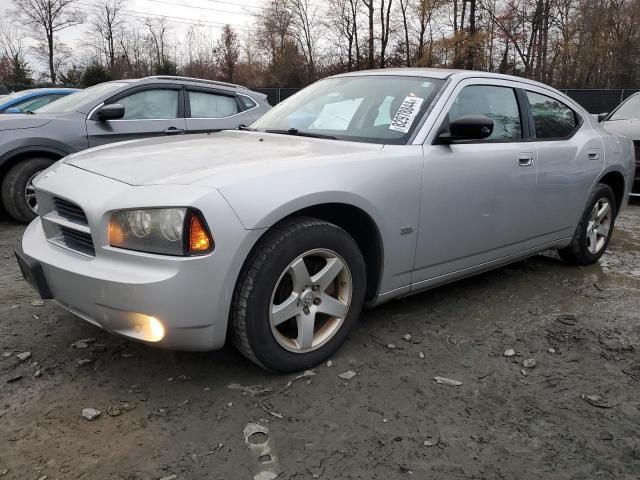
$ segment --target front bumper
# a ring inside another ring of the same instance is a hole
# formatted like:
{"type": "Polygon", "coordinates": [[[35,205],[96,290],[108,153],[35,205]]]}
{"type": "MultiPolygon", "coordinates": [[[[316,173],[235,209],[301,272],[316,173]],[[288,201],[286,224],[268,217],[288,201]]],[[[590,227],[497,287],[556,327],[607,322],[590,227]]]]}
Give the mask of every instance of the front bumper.
{"type": "MultiPolygon", "coordinates": [[[[24,263],[41,272],[43,289],[37,288],[44,296],[53,298],[63,307],[79,317],[112,333],[161,347],[178,350],[212,350],[222,347],[225,341],[229,309],[235,283],[244,259],[261,232],[245,230],[232,210],[215,190],[209,190],[200,202],[185,203],[197,207],[210,222],[217,249],[205,257],[171,257],[117,249],[108,246],[106,238],[100,231],[104,229],[105,208],[94,200],[94,205],[81,205],[82,192],[78,193],[77,182],[65,182],[69,187],[49,186],[57,188],[44,192],[49,195],[61,195],[85,208],[95,245],[95,256],[84,255],[73,251],[53,241],[48,232],[46,216],[34,220],[25,231],[19,253],[24,263]],[[152,317],[162,324],[164,334],[160,340],[150,324],[152,317]]],[[[166,187],[158,187],[158,195],[154,195],[151,187],[144,187],[146,202],[159,202],[158,198],[167,198],[166,187]]],[[[86,183],[99,182],[104,192],[104,182],[116,182],[84,172],[86,183]]],[[[125,190],[136,191],[135,195],[139,196],[139,187],[126,186],[119,194],[119,201],[126,203],[130,201],[125,190]]],[[[128,205],[147,207],[140,198],[128,205]]],[[[30,283],[37,286],[36,275],[31,275],[30,283]]],[[[173,190],[169,198],[176,198],[177,192],[173,190]]],[[[40,183],[38,189],[47,186],[40,183]]]]}

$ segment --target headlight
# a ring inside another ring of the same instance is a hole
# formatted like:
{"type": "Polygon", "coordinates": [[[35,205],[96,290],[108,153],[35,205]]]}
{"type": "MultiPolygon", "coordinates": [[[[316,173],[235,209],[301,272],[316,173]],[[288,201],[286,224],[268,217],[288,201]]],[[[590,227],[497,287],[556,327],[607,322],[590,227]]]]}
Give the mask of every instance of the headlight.
{"type": "Polygon", "coordinates": [[[149,209],[126,210],[112,213],[110,218],[108,235],[110,246],[144,252],[180,256],[186,256],[206,254],[213,250],[214,243],[210,233],[200,213],[192,209],[184,208],[155,208],[149,209]]]}

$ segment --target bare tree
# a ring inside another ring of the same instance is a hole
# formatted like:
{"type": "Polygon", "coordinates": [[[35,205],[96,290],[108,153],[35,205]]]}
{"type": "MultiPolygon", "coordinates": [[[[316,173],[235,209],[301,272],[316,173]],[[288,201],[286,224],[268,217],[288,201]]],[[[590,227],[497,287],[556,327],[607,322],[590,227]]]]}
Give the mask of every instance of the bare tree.
{"type": "Polygon", "coordinates": [[[123,0],[103,0],[96,6],[99,8],[98,13],[95,14],[91,20],[92,31],[100,38],[101,44],[101,48],[104,53],[112,77],[115,73],[115,67],[118,44],[116,36],[120,32],[124,21],[122,9],[123,7],[123,0]]]}
{"type": "Polygon", "coordinates": [[[216,52],[218,58],[218,62],[223,79],[228,82],[233,82],[240,54],[240,45],[237,33],[233,30],[231,26],[227,24],[223,28],[221,36],[219,40],[216,52]]]}
{"type": "Polygon", "coordinates": [[[374,58],[374,29],[375,11],[375,7],[374,0],[362,0],[362,1],[366,8],[368,20],[368,68],[371,69],[375,67],[374,58]]]}
{"type": "Polygon", "coordinates": [[[24,57],[24,42],[25,34],[20,28],[14,24],[6,22],[0,19],[0,55],[8,66],[8,73],[3,75],[3,79],[12,83],[21,83],[28,84],[31,82],[30,71],[24,57]]]}
{"type": "Polygon", "coordinates": [[[400,0],[399,4],[402,17],[402,21],[404,37],[405,63],[407,67],[411,67],[411,50],[409,36],[409,27],[407,14],[411,1],[412,0],[400,0]]]}
{"type": "Polygon", "coordinates": [[[84,16],[80,10],[75,7],[76,0],[13,0],[16,16],[26,26],[31,28],[35,36],[40,42],[41,47],[45,48],[51,82],[55,85],[57,73],[55,57],[55,36],[57,32],[84,22],[84,16]]]}
{"type": "Polygon", "coordinates": [[[304,56],[307,67],[309,79],[311,81],[315,80],[316,74],[315,63],[317,34],[316,36],[317,13],[317,9],[311,0],[291,0],[292,18],[292,24],[297,41],[304,56]]]}
{"type": "Polygon", "coordinates": [[[165,67],[169,60],[165,50],[168,48],[168,34],[171,28],[167,18],[163,16],[158,18],[147,18],[144,22],[148,32],[148,41],[150,48],[150,53],[153,59],[154,69],[157,72],[164,72],[165,67]]]}
{"type": "Polygon", "coordinates": [[[391,33],[390,26],[391,9],[393,0],[386,0],[386,11],[385,8],[385,0],[381,0],[380,9],[381,35],[380,46],[380,68],[385,68],[386,62],[386,51],[390,36],[391,33]]]}
{"type": "Polygon", "coordinates": [[[325,23],[330,30],[333,29],[337,31],[340,46],[342,38],[346,41],[347,47],[347,71],[352,71],[354,68],[359,69],[360,65],[360,50],[358,36],[358,17],[360,6],[360,0],[331,0],[326,13],[328,19],[325,23]]]}

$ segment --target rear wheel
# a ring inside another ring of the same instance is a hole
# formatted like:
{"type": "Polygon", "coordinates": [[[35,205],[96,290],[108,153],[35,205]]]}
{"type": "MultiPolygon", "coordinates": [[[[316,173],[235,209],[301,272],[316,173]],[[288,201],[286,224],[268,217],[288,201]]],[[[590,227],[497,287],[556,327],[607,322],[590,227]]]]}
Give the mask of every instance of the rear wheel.
{"type": "Polygon", "coordinates": [[[331,223],[311,218],[300,218],[284,223],[268,233],[248,260],[235,291],[231,317],[235,344],[242,353],[255,363],[265,368],[281,372],[296,371],[311,367],[332,355],[345,340],[361,311],[364,299],[366,277],[364,261],[356,243],[348,233],[331,223]]]}
{"type": "Polygon", "coordinates": [[[37,205],[35,193],[35,189],[32,182],[36,175],[54,163],[51,159],[45,158],[32,158],[21,161],[12,167],[6,174],[2,182],[2,193],[1,197],[4,208],[11,217],[18,222],[27,223],[34,219],[37,215],[37,205]]]}
{"type": "Polygon", "coordinates": [[[560,256],[568,263],[580,265],[587,265],[596,263],[605,252],[612,234],[617,210],[614,193],[607,184],[598,184],[591,196],[575,232],[570,245],[559,251],[560,256]]]}

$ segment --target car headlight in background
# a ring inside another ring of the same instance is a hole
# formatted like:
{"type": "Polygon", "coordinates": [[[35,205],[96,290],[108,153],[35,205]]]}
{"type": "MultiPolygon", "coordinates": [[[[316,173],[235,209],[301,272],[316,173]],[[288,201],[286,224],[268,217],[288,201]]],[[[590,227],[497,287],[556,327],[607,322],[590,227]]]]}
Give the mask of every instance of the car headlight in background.
{"type": "Polygon", "coordinates": [[[153,208],[147,209],[127,210],[111,213],[108,230],[109,245],[115,247],[143,252],[179,256],[201,255],[211,252],[214,247],[214,241],[200,212],[189,208],[153,208]]]}

